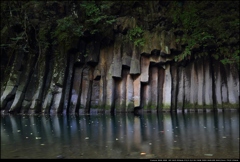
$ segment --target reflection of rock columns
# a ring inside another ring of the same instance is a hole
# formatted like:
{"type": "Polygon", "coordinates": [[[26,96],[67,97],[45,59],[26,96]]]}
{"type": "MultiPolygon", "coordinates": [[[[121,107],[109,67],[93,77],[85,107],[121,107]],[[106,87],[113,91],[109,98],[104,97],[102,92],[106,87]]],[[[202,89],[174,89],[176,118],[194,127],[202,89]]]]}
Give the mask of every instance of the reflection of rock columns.
{"type": "Polygon", "coordinates": [[[31,131],[30,133],[32,133],[29,135],[38,136],[38,133],[37,124],[39,124],[35,122],[39,121],[37,116],[32,116],[31,114],[30,119],[31,130],[30,128],[31,131]]]}
{"type": "Polygon", "coordinates": [[[61,132],[59,122],[59,116],[56,115],[52,117],[52,121],[54,132],[55,137],[59,137],[60,139],[61,135],[61,132]]]}
{"type": "Polygon", "coordinates": [[[166,145],[169,149],[167,152],[170,153],[171,156],[173,150],[171,149],[170,149],[171,147],[172,149],[174,140],[173,135],[174,135],[172,130],[173,130],[171,118],[170,114],[165,114],[164,117],[164,139],[165,147],[166,145]]]}
{"type": "Polygon", "coordinates": [[[140,122],[140,118],[138,117],[134,117],[133,130],[133,142],[135,147],[140,149],[141,141],[141,131],[140,122]]]}
{"type": "Polygon", "coordinates": [[[126,144],[126,148],[127,152],[130,152],[131,151],[131,147],[132,143],[131,144],[132,140],[133,132],[132,128],[133,122],[132,124],[129,116],[127,116],[126,121],[126,139],[125,137],[126,144]]]}
{"type": "MultiPolygon", "coordinates": [[[[52,143],[50,142],[53,141],[52,138],[51,132],[52,133],[50,126],[51,122],[51,117],[49,116],[42,116],[41,120],[42,118],[42,124],[44,128],[44,131],[40,132],[43,133],[40,135],[44,135],[45,133],[46,136],[46,140],[47,138],[48,143],[52,143]]],[[[43,138],[42,136],[41,138],[43,138]]]]}
{"type": "MultiPolygon", "coordinates": [[[[20,141],[21,137],[19,136],[23,133],[21,133],[22,130],[18,128],[15,118],[15,116],[9,116],[11,124],[12,130],[12,136],[17,139],[14,140],[19,141],[20,141]]],[[[21,124],[20,122],[19,124],[21,124]]]]}

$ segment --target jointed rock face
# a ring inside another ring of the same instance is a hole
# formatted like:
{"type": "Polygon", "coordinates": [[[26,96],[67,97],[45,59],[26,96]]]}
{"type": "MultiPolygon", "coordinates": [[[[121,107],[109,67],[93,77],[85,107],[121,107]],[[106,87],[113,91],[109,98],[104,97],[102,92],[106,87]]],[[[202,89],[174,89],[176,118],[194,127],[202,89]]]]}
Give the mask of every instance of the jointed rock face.
{"type": "Polygon", "coordinates": [[[13,112],[31,113],[35,112],[54,113],[86,113],[92,111],[108,112],[112,111],[119,112],[130,112],[136,109],[147,111],[158,111],[193,110],[238,108],[239,98],[239,75],[233,66],[225,66],[217,62],[211,63],[209,59],[198,59],[184,64],[173,61],[171,52],[165,49],[173,49],[168,45],[163,45],[164,49],[157,45],[165,44],[160,40],[154,39],[150,41],[142,48],[138,48],[131,44],[127,44],[121,41],[121,34],[116,35],[115,43],[111,46],[101,48],[96,44],[94,45],[90,44],[92,52],[82,61],[77,53],[68,54],[68,58],[59,58],[52,56],[54,59],[45,58],[33,65],[32,57],[24,58],[24,54],[16,55],[12,70],[6,85],[2,86],[1,101],[1,106],[2,110],[13,112]]]}
{"type": "Polygon", "coordinates": [[[157,6],[154,1],[149,3],[151,10],[143,19],[139,19],[129,16],[119,16],[114,24],[112,33],[113,41],[109,43],[104,43],[102,39],[96,36],[87,41],[83,39],[71,44],[71,48],[67,50],[64,45],[57,45],[48,50],[40,49],[35,53],[27,53],[23,51],[17,51],[12,60],[10,73],[4,75],[4,79],[1,79],[1,110],[5,113],[70,113],[117,112],[150,111],[148,112],[161,111],[186,111],[184,110],[195,111],[225,109],[239,109],[239,71],[236,64],[230,64],[224,65],[220,62],[208,57],[204,57],[179,61],[174,59],[182,50],[182,45],[176,42],[176,34],[168,28],[164,19],[158,11],[157,6]],[[143,26],[150,29],[143,31],[142,36],[145,41],[142,46],[138,46],[132,42],[126,40],[126,31],[135,27],[138,21],[142,21],[143,26]]]}

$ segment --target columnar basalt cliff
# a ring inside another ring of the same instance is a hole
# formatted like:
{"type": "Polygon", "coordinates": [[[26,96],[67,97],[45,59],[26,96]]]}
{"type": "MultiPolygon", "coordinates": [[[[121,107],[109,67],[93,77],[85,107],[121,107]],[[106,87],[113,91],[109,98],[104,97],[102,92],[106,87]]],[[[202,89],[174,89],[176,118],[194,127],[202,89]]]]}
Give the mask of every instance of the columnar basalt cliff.
{"type": "MultiPolygon", "coordinates": [[[[39,53],[32,55],[19,51],[11,63],[11,69],[9,74],[5,75],[1,85],[1,107],[2,113],[61,113],[65,114],[80,113],[109,112],[127,112],[142,111],[146,112],[177,111],[199,111],[233,109],[239,109],[239,70],[235,64],[229,64],[225,65],[208,56],[195,59],[191,59],[180,61],[174,59],[182,50],[182,46],[176,41],[176,37],[173,31],[160,27],[153,30],[147,30],[142,34],[145,41],[144,46],[138,46],[132,42],[126,40],[126,30],[136,26],[136,19],[128,16],[122,16],[117,18],[114,28],[113,41],[105,45],[100,41],[104,41],[97,36],[93,37],[89,40],[81,39],[72,44],[70,49],[66,49],[64,45],[57,45],[47,50],[39,49],[39,53]]],[[[153,25],[155,20],[160,17],[159,13],[153,13],[145,17],[145,26],[153,25]]]]}

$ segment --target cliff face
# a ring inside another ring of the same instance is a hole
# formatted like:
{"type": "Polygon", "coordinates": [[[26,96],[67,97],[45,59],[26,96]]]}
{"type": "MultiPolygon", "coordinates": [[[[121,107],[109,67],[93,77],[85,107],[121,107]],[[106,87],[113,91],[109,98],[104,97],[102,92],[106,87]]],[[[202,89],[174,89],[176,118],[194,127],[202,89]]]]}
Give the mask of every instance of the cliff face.
{"type": "Polygon", "coordinates": [[[196,59],[189,58],[179,62],[174,59],[182,50],[182,46],[176,42],[175,34],[171,30],[167,30],[159,24],[161,17],[160,13],[155,13],[156,7],[153,2],[148,4],[153,11],[144,18],[143,26],[150,29],[142,32],[145,42],[143,46],[137,46],[132,42],[126,41],[126,30],[136,27],[136,18],[125,16],[118,17],[114,26],[113,39],[112,43],[106,43],[98,37],[92,37],[90,41],[82,40],[77,41],[72,44],[70,49],[66,49],[66,45],[57,45],[47,50],[39,48],[37,53],[30,54],[22,51],[17,51],[12,60],[10,72],[4,76],[5,81],[1,86],[1,112],[34,113],[83,113],[106,112],[118,112],[147,111],[151,112],[158,111],[204,111],[208,109],[239,109],[239,71],[236,64],[232,64],[224,65],[220,62],[208,56],[196,59]],[[152,26],[157,23],[153,29],[152,26]]]}
{"type": "MultiPolygon", "coordinates": [[[[43,61],[34,62],[33,58],[27,56],[22,53],[16,55],[9,78],[6,85],[2,86],[1,101],[1,106],[2,110],[13,112],[31,113],[35,112],[54,113],[87,113],[97,111],[104,112],[130,112],[135,110],[154,111],[196,110],[238,108],[239,104],[239,74],[236,67],[232,65],[223,65],[216,61],[206,58],[197,59],[183,64],[174,61],[171,52],[173,48],[172,43],[166,44],[163,39],[150,39],[144,47],[139,48],[131,44],[127,44],[121,40],[122,34],[117,34],[113,46],[100,47],[99,42],[81,45],[85,43],[80,42],[79,46],[89,49],[88,57],[84,58],[78,53],[69,53],[68,58],[64,58],[64,49],[59,49],[59,53],[53,52],[50,56],[40,59],[43,61]]],[[[151,34],[157,38],[162,38],[156,33],[151,34]]],[[[170,34],[164,37],[169,37],[170,34]]]]}

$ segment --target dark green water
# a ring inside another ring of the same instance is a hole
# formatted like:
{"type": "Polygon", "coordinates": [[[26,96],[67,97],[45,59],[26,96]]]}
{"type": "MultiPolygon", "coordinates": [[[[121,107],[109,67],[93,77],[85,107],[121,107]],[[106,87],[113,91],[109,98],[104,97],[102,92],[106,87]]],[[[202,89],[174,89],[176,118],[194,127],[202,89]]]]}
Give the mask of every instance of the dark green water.
{"type": "Polygon", "coordinates": [[[239,159],[239,111],[226,111],[222,112],[181,113],[145,114],[138,116],[131,114],[101,115],[81,115],[75,116],[53,115],[49,116],[35,115],[1,115],[1,158],[22,159],[53,159],[57,158],[76,159],[90,158],[95,159],[156,159],[239,159]]]}

